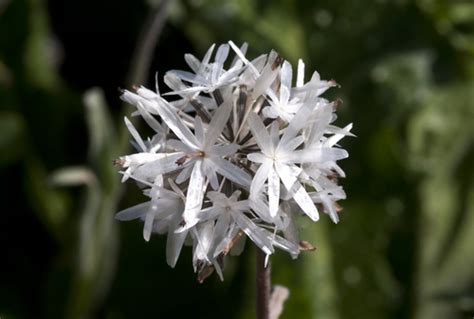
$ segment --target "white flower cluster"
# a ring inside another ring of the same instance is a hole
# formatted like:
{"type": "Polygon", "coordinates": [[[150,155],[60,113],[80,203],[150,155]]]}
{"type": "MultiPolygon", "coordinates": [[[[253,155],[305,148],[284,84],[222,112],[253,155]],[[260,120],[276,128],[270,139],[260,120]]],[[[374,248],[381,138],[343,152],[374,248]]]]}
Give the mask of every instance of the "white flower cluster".
{"type": "Polygon", "coordinates": [[[125,122],[133,138],[137,153],[122,157],[114,162],[122,168],[123,180],[133,178],[150,200],[120,212],[115,217],[120,220],[140,219],[144,221],[143,237],[148,241],[151,233],[167,234],[167,263],[174,268],[184,243],[193,246],[193,265],[201,282],[215,269],[221,277],[224,258],[230,251],[240,253],[246,235],[267,255],[273,254],[275,247],[285,250],[295,257],[303,250],[310,249],[311,245],[299,239],[295,218],[306,214],[312,221],[317,221],[321,211],[329,215],[334,222],[338,222],[338,200],[345,198],[345,193],[337,183],[337,177],[344,177],[344,173],[335,161],[348,157],[348,153],[335,144],[342,138],[350,134],[351,124],[341,129],[333,125],[338,101],[331,102],[319,96],[337,83],[321,80],[318,73],[314,72],[309,82],[304,83],[304,63],[299,60],[295,86],[292,82],[292,66],[274,51],[250,61],[245,56],[247,44],[239,48],[232,42],[218,46],[212,63],[214,44],[207,52],[201,62],[191,54],[185,54],[185,60],[193,72],[173,70],[166,73],[163,80],[172,91],[164,94],[141,87],[132,92],[123,90],[122,99],[136,107],[135,115],[140,115],[155,132],[154,137],[143,140],[130,121],[125,117],[125,122]],[[228,69],[224,68],[231,48],[235,56],[228,69]]]}

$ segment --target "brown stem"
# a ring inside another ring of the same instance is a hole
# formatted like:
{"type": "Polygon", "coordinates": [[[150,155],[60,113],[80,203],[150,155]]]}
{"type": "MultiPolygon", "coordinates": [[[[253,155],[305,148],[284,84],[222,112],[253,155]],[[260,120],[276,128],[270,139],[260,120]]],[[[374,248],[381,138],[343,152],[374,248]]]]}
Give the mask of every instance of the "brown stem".
{"type": "Polygon", "coordinates": [[[269,307],[271,283],[270,272],[270,267],[269,263],[265,268],[265,261],[266,255],[261,249],[257,248],[256,263],[256,305],[257,319],[269,319],[269,307]]]}

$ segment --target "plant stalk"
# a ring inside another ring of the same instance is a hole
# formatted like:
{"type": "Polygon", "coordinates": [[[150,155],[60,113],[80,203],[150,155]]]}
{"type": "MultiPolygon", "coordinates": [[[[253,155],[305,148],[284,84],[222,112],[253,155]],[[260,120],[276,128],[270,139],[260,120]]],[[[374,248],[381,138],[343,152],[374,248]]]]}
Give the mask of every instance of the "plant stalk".
{"type": "Polygon", "coordinates": [[[256,307],[257,319],[269,319],[269,308],[271,288],[271,274],[270,263],[265,268],[265,262],[266,254],[260,249],[256,247],[256,307]]]}

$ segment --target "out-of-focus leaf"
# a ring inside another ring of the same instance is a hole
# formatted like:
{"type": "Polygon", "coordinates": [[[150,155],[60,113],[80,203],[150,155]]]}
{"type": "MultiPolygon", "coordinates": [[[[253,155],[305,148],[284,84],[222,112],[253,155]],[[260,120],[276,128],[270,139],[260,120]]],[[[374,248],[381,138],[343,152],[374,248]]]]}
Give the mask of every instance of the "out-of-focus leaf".
{"type": "MultiPolygon", "coordinates": [[[[474,82],[467,83],[440,88],[433,92],[431,97],[413,118],[409,127],[411,159],[414,168],[422,171],[425,177],[420,189],[422,216],[420,223],[420,254],[419,267],[420,307],[418,312],[419,318],[458,318],[465,310],[459,309],[464,299],[474,294],[474,254],[472,254],[472,244],[474,240],[474,175],[471,170],[474,158],[474,82]]],[[[467,310],[474,311],[474,306],[467,310]]]]}
{"type": "Polygon", "coordinates": [[[472,56],[474,53],[474,3],[468,1],[430,0],[419,0],[418,3],[422,10],[429,15],[436,25],[438,30],[441,34],[446,35],[446,38],[451,41],[452,45],[456,48],[468,52],[472,56]]]}
{"type": "Polygon", "coordinates": [[[29,26],[30,30],[26,42],[26,47],[24,53],[26,72],[29,74],[28,79],[35,86],[45,89],[52,89],[57,88],[60,82],[58,76],[57,67],[59,63],[59,48],[57,43],[50,33],[48,25],[48,18],[44,0],[29,0],[29,26]]]}
{"type": "Polygon", "coordinates": [[[426,98],[431,80],[431,72],[430,70],[433,58],[431,54],[427,52],[417,52],[413,53],[395,55],[384,60],[376,65],[372,71],[372,78],[374,82],[382,86],[378,94],[385,94],[381,96],[385,103],[392,104],[397,104],[395,112],[400,113],[408,111],[400,108],[415,106],[426,98]],[[395,96],[390,96],[390,94],[395,94],[395,96]]]}
{"type": "Polygon", "coordinates": [[[84,95],[83,101],[86,108],[86,116],[89,132],[90,154],[93,158],[104,154],[98,154],[105,149],[109,149],[112,147],[107,143],[110,143],[114,137],[114,131],[109,112],[108,114],[107,104],[103,92],[100,88],[94,88],[87,91],[84,95]]]}
{"type": "Polygon", "coordinates": [[[38,161],[30,157],[25,164],[25,185],[27,185],[30,199],[34,206],[36,211],[39,215],[39,219],[43,223],[50,233],[54,235],[57,240],[62,240],[66,235],[63,226],[69,216],[70,210],[68,196],[62,192],[52,187],[48,182],[46,171],[38,161]]]}
{"type": "Polygon", "coordinates": [[[25,124],[22,116],[16,112],[0,111],[0,167],[17,160],[23,155],[26,148],[25,129],[25,124]]]}
{"type": "Polygon", "coordinates": [[[97,178],[92,178],[95,174],[86,169],[70,171],[62,176],[63,180],[78,181],[86,178],[88,182],[84,208],[81,213],[79,224],[77,266],[72,289],[69,299],[66,312],[68,318],[82,318],[91,316],[102,301],[110,285],[114,272],[117,250],[117,227],[112,216],[116,213],[119,190],[115,169],[112,164],[111,157],[118,147],[117,137],[114,132],[112,124],[103,93],[100,89],[92,89],[84,94],[84,103],[86,107],[86,114],[90,137],[90,159],[91,165],[97,173],[97,178]]]}
{"type": "Polygon", "coordinates": [[[58,170],[52,173],[49,178],[50,183],[56,186],[70,186],[91,185],[97,182],[95,175],[91,171],[85,167],[66,167],[58,170]]]}

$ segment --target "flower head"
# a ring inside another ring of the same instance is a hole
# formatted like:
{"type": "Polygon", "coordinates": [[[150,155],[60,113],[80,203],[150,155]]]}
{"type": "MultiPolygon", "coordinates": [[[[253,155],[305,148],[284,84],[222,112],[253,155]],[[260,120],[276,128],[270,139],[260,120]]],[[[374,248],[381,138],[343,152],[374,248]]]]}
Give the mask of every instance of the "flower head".
{"type": "Polygon", "coordinates": [[[292,66],[274,51],[250,61],[245,56],[246,44],[239,48],[233,42],[219,46],[212,63],[213,44],[201,61],[189,54],[184,57],[193,72],[173,70],[165,74],[165,82],[172,91],[163,94],[140,87],[135,92],[123,91],[122,98],[137,108],[135,115],[140,115],[156,134],[144,141],[129,119],[125,117],[125,122],[132,136],[137,153],[123,156],[114,162],[122,168],[123,180],[130,178],[142,186],[149,200],[116,214],[119,220],[140,219],[144,221],[143,237],[148,241],[152,233],[167,234],[167,263],[174,268],[183,246],[188,243],[193,246],[193,265],[201,282],[215,269],[221,277],[225,257],[232,252],[239,252],[246,236],[267,255],[274,254],[275,247],[288,251],[294,258],[309,245],[300,243],[294,218],[305,215],[315,222],[323,211],[335,222],[339,221],[337,201],[346,197],[336,178],[346,176],[336,162],[349,154],[336,144],[345,136],[350,135],[352,124],[341,129],[331,124],[335,119],[335,102],[330,102],[320,96],[326,90],[335,85],[335,81],[323,81],[316,71],[309,82],[304,83],[304,64],[300,59],[298,66],[296,86],[292,87],[292,66]],[[226,61],[232,48],[236,57],[226,70],[226,61]],[[178,95],[179,99],[172,101],[165,100],[164,95],[178,95]]]}

